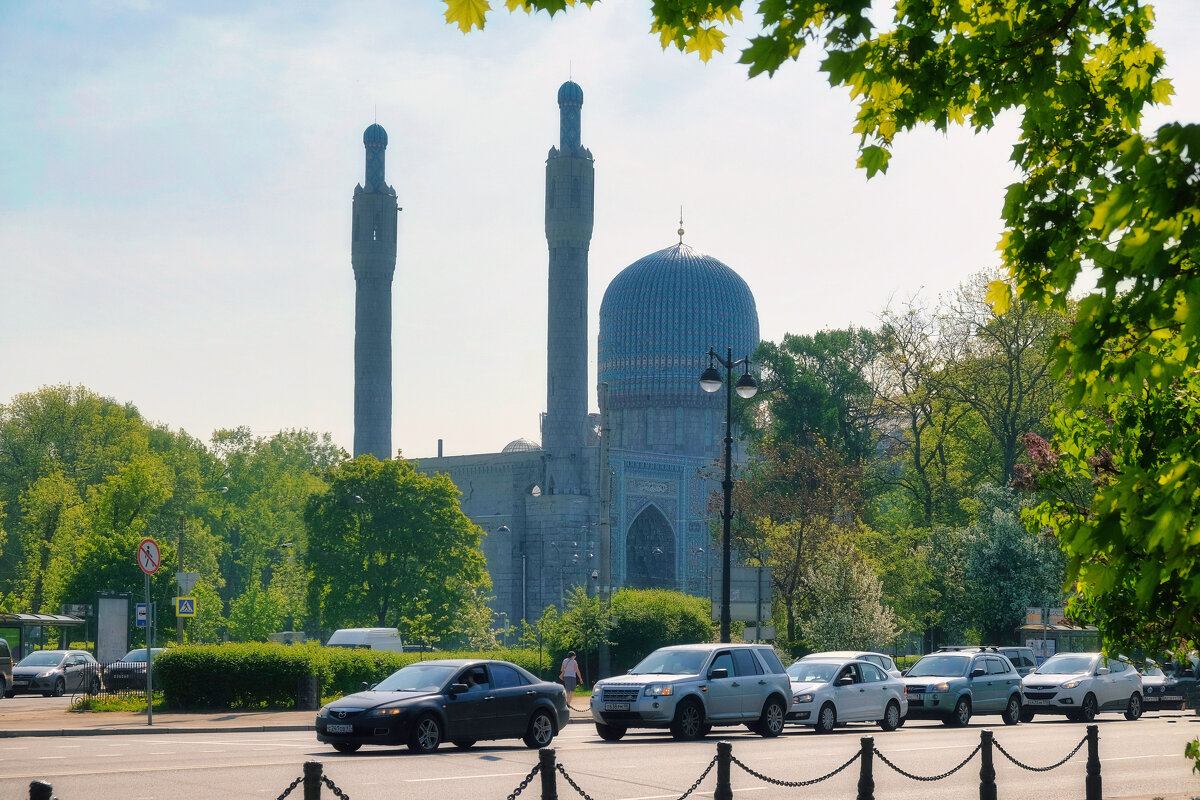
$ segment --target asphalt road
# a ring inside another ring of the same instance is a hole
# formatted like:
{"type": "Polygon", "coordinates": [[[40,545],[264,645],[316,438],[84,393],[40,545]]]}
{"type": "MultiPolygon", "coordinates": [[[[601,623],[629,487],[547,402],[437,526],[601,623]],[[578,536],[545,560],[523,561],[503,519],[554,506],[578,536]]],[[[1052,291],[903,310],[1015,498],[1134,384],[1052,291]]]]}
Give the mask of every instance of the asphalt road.
{"type": "MultiPolygon", "coordinates": [[[[124,800],[219,796],[276,798],[301,773],[304,761],[321,761],[327,776],[351,798],[472,798],[504,800],[537,762],[537,754],[513,740],[460,752],[450,745],[432,756],[414,756],[405,749],[367,748],[353,755],[341,755],[316,742],[310,731],[257,733],[138,735],[0,739],[0,798],[27,798],[31,779],[49,781],[60,800],[119,796],[124,800]]],[[[702,742],[680,743],[656,733],[632,733],[619,743],[600,742],[591,724],[570,724],[554,742],[559,762],[586,793],[597,800],[675,800],[696,780],[715,754],[720,737],[733,742],[733,755],[751,768],[776,779],[793,781],[817,778],[848,760],[859,748],[860,736],[873,736],[877,748],[901,768],[928,777],[948,770],[968,756],[986,726],[1013,756],[1032,766],[1045,766],[1067,755],[1086,733],[1083,725],[1046,719],[1008,728],[989,719],[959,731],[927,722],[911,722],[890,735],[873,726],[853,725],[825,737],[790,726],[782,737],[769,741],[740,729],[719,729],[702,742]]],[[[1131,723],[1109,713],[1099,718],[1104,798],[1176,798],[1200,796],[1200,782],[1182,756],[1185,742],[1200,733],[1200,716],[1162,713],[1131,723]]],[[[1086,748],[1065,765],[1046,773],[1026,772],[995,754],[999,798],[1083,797],[1086,748]]],[[[912,781],[875,760],[875,796],[881,800],[957,800],[978,796],[978,757],[950,778],[931,783],[912,781]]],[[[856,797],[858,765],[811,788],[773,787],[733,766],[732,784],[736,795],[754,800],[856,797]]],[[[714,769],[693,796],[711,798],[716,776],[714,769]]],[[[559,797],[577,797],[559,776],[559,797]]],[[[522,796],[540,798],[538,778],[522,796]]]]}

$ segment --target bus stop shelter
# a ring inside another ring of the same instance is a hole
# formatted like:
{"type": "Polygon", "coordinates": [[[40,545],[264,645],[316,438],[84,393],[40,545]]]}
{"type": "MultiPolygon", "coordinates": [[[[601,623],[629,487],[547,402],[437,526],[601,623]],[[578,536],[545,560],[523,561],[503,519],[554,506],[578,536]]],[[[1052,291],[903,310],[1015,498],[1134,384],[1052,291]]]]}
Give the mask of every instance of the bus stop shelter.
{"type": "MultiPolygon", "coordinates": [[[[0,613],[0,634],[9,640],[13,647],[14,660],[19,660],[31,652],[43,648],[46,628],[77,628],[86,625],[86,620],[76,616],[60,614],[0,613]],[[9,635],[9,631],[15,631],[15,637],[9,635]]],[[[86,627],[84,633],[86,638],[86,627]]]]}

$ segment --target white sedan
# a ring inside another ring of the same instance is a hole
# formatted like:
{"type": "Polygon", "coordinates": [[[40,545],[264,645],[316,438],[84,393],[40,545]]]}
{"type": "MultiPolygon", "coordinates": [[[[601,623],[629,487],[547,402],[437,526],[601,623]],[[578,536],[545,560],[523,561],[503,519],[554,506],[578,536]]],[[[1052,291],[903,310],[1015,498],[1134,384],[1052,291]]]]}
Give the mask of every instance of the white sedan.
{"type": "Polygon", "coordinates": [[[904,684],[874,664],[863,660],[839,658],[810,658],[794,662],[787,670],[791,683],[793,700],[788,719],[802,725],[811,725],[820,733],[828,733],[841,723],[857,721],[875,721],[885,731],[893,731],[901,725],[908,710],[904,684]]]}

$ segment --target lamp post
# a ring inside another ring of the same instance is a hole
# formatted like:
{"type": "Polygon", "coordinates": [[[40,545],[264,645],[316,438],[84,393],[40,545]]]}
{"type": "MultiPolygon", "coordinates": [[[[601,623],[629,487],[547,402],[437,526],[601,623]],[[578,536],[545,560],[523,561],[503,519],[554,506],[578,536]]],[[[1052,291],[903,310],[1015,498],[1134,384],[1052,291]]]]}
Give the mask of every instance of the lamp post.
{"type": "Polygon", "coordinates": [[[709,367],[701,374],[699,381],[702,388],[709,393],[719,390],[723,384],[726,390],[726,403],[724,449],[724,462],[722,530],[722,587],[720,629],[720,639],[722,643],[730,643],[730,572],[731,550],[730,543],[732,479],[732,393],[735,388],[739,396],[745,399],[753,397],[757,391],[757,383],[748,371],[750,361],[748,357],[733,361],[731,348],[727,349],[727,358],[722,358],[710,347],[708,354],[710,361],[709,367]],[[734,384],[731,371],[738,366],[744,366],[744,373],[734,384]],[[713,363],[719,363],[725,370],[724,378],[713,363]]]}

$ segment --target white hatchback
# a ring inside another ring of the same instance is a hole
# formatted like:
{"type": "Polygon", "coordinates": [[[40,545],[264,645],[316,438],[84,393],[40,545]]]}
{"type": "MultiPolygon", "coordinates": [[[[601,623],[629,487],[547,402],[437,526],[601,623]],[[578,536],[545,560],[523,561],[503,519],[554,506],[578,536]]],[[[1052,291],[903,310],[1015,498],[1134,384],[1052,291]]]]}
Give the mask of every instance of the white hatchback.
{"type": "Polygon", "coordinates": [[[1102,653],[1058,653],[1022,679],[1024,702],[1021,711],[1021,721],[1030,721],[1035,714],[1064,714],[1071,720],[1091,722],[1099,711],[1123,711],[1126,719],[1135,720],[1141,716],[1143,691],[1141,677],[1128,661],[1107,658],[1102,653]]]}
{"type": "Polygon", "coordinates": [[[793,663],[787,670],[792,686],[792,705],[787,719],[799,724],[813,726],[817,733],[829,733],[839,724],[856,721],[876,721],[884,731],[892,731],[901,725],[909,709],[903,681],[890,675],[874,663],[854,658],[819,658],[810,656],[793,663]]]}

